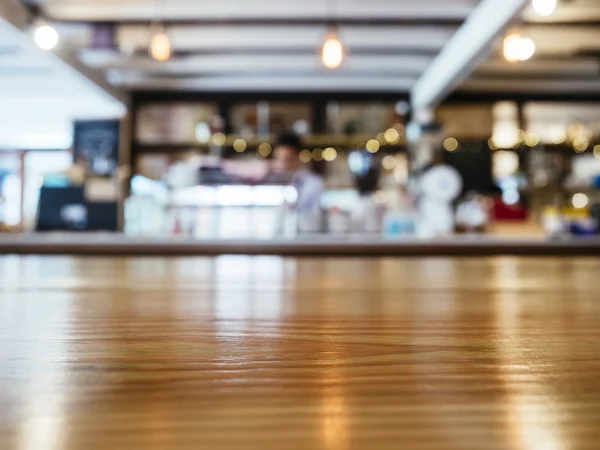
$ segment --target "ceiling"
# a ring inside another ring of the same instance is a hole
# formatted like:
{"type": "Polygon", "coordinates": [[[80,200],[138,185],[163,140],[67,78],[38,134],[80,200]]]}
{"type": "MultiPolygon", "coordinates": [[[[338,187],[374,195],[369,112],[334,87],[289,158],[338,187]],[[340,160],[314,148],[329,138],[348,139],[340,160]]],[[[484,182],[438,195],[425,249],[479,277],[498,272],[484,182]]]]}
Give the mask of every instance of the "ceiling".
{"type": "Polygon", "coordinates": [[[557,9],[551,17],[541,17],[530,8],[525,12],[522,32],[534,40],[536,47],[536,53],[532,59],[526,62],[514,64],[504,61],[501,56],[501,42],[498,42],[490,58],[482,64],[459,89],[463,91],[495,93],[517,93],[530,95],[543,94],[549,95],[600,94],[600,0],[560,0],[557,9]]]}
{"type": "Polygon", "coordinates": [[[333,0],[329,2],[322,0],[225,0],[214,2],[202,0],[42,0],[36,3],[46,17],[60,23],[61,33],[69,36],[73,43],[84,48],[81,53],[81,60],[90,67],[105,70],[111,82],[126,89],[220,91],[226,90],[343,91],[385,91],[406,93],[477,4],[480,0],[370,0],[333,0]],[[319,58],[319,50],[333,22],[339,24],[339,34],[348,51],[347,59],[340,69],[331,71],[324,68],[319,58]],[[166,63],[155,62],[148,55],[147,51],[153,28],[150,23],[157,18],[165,22],[175,55],[166,63]],[[114,33],[108,45],[93,45],[102,32],[114,33]]]}
{"type": "MultiPolygon", "coordinates": [[[[26,0],[29,6],[57,24],[62,37],[70,45],[80,49],[79,57],[86,66],[102,71],[112,84],[126,90],[260,91],[343,91],[408,93],[416,81],[477,5],[479,0],[265,0],[222,0],[215,2],[203,0],[26,0]],[[339,34],[348,51],[347,59],[339,70],[324,69],[319,58],[319,50],[333,21],[339,25],[339,34]],[[165,23],[174,51],[173,57],[166,64],[153,61],[146,52],[154,29],[151,23],[158,19],[165,23]]],[[[535,41],[538,51],[530,62],[515,64],[506,63],[501,55],[501,41],[491,51],[491,56],[458,88],[465,93],[581,93],[600,93],[600,0],[559,0],[558,10],[549,18],[539,16],[529,8],[523,15],[523,31],[535,41]]]]}

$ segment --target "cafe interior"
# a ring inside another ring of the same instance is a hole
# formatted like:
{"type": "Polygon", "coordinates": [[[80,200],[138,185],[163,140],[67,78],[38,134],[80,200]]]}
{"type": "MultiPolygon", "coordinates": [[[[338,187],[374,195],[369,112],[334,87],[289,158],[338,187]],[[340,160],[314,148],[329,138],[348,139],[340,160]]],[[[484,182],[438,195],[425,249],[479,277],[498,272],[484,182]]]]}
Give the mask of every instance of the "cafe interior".
{"type": "Polygon", "coordinates": [[[3,232],[23,240],[59,233],[111,233],[123,240],[254,241],[412,241],[516,238],[539,242],[597,236],[600,228],[600,12],[594,0],[508,1],[501,13],[479,0],[401,2],[345,0],[293,2],[222,2],[200,9],[183,0],[146,0],[138,2],[51,0],[47,1],[4,2],[0,15],[0,99],[0,221],[3,232]],[[274,181],[278,136],[293,132],[299,139],[299,171],[316,173],[324,185],[316,205],[306,212],[295,208],[300,192],[287,180],[274,181]]]}

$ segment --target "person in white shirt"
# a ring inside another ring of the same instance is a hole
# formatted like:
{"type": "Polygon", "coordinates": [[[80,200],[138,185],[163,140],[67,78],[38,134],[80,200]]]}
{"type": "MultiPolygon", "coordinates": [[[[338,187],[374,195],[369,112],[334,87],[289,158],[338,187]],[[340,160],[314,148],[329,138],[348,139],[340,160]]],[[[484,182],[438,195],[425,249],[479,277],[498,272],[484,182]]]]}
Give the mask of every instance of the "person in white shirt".
{"type": "Polygon", "coordinates": [[[320,207],[320,203],[324,188],[324,183],[321,177],[314,173],[302,167],[303,163],[300,161],[299,154],[303,147],[301,139],[295,133],[284,133],[277,139],[274,150],[274,163],[273,167],[276,172],[286,175],[290,181],[290,184],[295,187],[298,193],[296,208],[299,211],[317,211],[320,207]]]}

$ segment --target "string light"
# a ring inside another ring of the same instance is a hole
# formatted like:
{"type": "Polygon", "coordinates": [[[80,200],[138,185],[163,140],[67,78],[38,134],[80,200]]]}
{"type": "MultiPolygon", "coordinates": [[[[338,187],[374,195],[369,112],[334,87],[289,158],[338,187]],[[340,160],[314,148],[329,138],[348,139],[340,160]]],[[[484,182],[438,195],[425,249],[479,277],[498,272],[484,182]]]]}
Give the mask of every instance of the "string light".
{"type": "Polygon", "coordinates": [[[380,143],[376,139],[372,139],[367,142],[365,148],[366,146],[367,151],[371,153],[376,153],[380,148],[380,143]]]}
{"type": "Polygon", "coordinates": [[[525,137],[525,141],[526,145],[530,147],[534,147],[538,145],[540,141],[540,137],[537,134],[533,133],[528,133],[525,137]]]}
{"type": "Polygon", "coordinates": [[[247,143],[243,139],[239,138],[240,139],[236,139],[233,144],[233,147],[236,152],[241,153],[245,151],[247,147],[247,143]]]}
{"type": "Polygon", "coordinates": [[[322,157],[325,161],[330,162],[334,161],[337,157],[337,150],[331,147],[327,147],[329,148],[324,149],[322,153],[322,157]]]}
{"type": "Polygon", "coordinates": [[[219,133],[215,133],[212,138],[214,144],[218,146],[222,146],[224,145],[226,141],[226,137],[224,133],[218,132],[219,133]]]}
{"type": "Polygon", "coordinates": [[[582,153],[586,151],[588,149],[589,145],[589,140],[585,137],[577,137],[573,142],[573,147],[574,151],[578,153],[582,153]]]}
{"type": "Polygon", "coordinates": [[[446,138],[443,144],[445,150],[449,152],[453,152],[455,151],[459,148],[459,144],[458,140],[452,137],[446,138]]]}
{"type": "Polygon", "coordinates": [[[267,157],[271,154],[272,150],[272,148],[270,144],[266,143],[261,143],[263,144],[260,144],[257,150],[258,154],[263,157],[267,157]]]}
{"type": "Polygon", "coordinates": [[[312,157],[312,152],[306,148],[299,153],[299,158],[302,163],[308,163],[311,161],[312,157]]]}
{"type": "Polygon", "coordinates": [[[394,128],[389,128],[389,129],[385,131],[384,136],[386,140],[388,143],[393,144],[397,143],[400,137],[400,135],[398,131],[394,128]]]}

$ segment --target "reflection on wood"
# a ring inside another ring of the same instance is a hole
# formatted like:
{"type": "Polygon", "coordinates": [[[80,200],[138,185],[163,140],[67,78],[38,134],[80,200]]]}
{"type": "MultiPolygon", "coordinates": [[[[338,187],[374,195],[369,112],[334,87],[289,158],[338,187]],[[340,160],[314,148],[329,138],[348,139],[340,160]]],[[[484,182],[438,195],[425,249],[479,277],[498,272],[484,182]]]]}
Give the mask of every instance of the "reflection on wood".
{"type": "Polygon", "coordinates": [[[594,258],[366,259],[298,259],[275,257],[226,256],[214,258],[90,258],[9,256],[0,258],[0,448],[4,450],[185,449],[525,449],[595,449],[600,438],[600,306],[598,298],[600,261],[594,258]]]}

